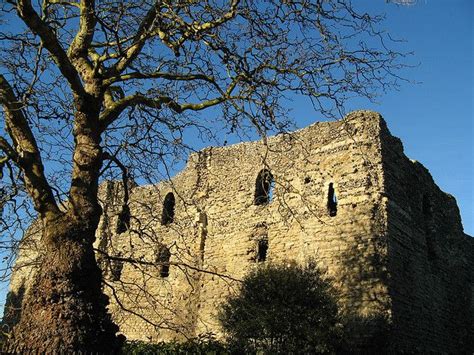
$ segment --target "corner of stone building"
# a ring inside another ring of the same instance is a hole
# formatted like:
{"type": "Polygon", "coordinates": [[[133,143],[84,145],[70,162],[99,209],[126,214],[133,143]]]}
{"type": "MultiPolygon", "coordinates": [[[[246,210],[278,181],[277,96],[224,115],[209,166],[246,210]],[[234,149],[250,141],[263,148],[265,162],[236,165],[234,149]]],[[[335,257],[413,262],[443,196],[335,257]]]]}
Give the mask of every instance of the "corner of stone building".
{"type": "Polygon", "coordinates": [[[459,211],[454,197],[444,192],[437,186],[428,170],[420,163],[406,157],[400,140],[392,135],[383,121],[381,127],[381,149],[384,184],[383,192],[386,200],[387,226],[388,286],[392,305],[393,332],[391,338],[393,348],[402,351],[445,353],[467,352],[469,347],[469,332],[472,328],[472,275],[474,256],[472,249],[460,247],[467,242],[463,230],[459,211]]]}
{"type": "MultiPolygon", "coordinates": [[[[349,323],[345,326],[351,334],[348,338],[354,348],[363,353],[379,352],[389,348],[390,334],[393,321],[392,312],[392,300],[389,293],[389,287],[388,222],[387,208],[388,200],[385,188],[385,172],[383,168],[383,161],[382,150],[384,135],[387,130],[385,121],[380,113],[368,110],[358,110],[349,113],[340,121],[353,142],[356,151],[353,153],[364,157],[365,174],[369,184],[373,187],[369,192],[370,198],[367,202],[370,206],[369,217],[371,221],[371,227],[364,239],[365,249],[371,252],[357,257],[362,261],[366,274],[377,280],[377,285],[372,285],[369,295],[371,306],[367,310],[348,318],[349,323]]],[[[355,246],[360,249],[360,244],[355,246]]],[[[351,254],[345,257],[350,258],[351,254]]]]}
{"type": "Polygon", "coordinates": [[[381,131],[387,128],[386,122],[382,115],[378,112],[370,110],[356,110],[349,113],[343,117],[342,121],[346,123],[354,124],[365,127],[373,127],[379,129],[371,132],[371,133],[375,133],[379,130],[381,131]]]}

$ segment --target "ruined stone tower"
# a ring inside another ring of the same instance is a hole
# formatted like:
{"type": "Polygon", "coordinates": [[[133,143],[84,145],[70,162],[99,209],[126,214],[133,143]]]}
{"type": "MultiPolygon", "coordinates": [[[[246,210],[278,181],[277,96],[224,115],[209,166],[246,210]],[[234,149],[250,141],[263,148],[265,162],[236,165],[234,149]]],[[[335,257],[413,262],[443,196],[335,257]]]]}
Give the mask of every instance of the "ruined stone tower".
{"type": "MultiPolygon", "coordinates": [[[[365,326],[358,336],[361,342],[379,332],[391,349],[403,351],[468,352],[473,320],[474,241],[464,233],[455,199],[438,188],[426,168],[405,156],[400,140],[391,135],[379,113],[357,110],[341,121],[317,123],[293,133],[274,136],[265,141],[242,143],[226,147],[211,147],[190,156],[185,169],[169,181],[131,188],[128,206],[123,206],[123,185],[117,181],[102,184],[100,194],[104,211],[97,235],[97,258],[105,273],[104,289],[111,299],[110,311],[128,339],[151,341],[190,337],[209,332],[221,335],[216,314],[224,297],[238,288],[238,281],[251,269],[268,262],[278,263],[315,261],[333,280],[340,293],[340,304],[343,311],[365,326]]],[[[25,238],[11,282],[11,295],[15,296],[27,289],[34,269],[31,265],[39,251],[33,231],[30,238],[25,238]]]]}

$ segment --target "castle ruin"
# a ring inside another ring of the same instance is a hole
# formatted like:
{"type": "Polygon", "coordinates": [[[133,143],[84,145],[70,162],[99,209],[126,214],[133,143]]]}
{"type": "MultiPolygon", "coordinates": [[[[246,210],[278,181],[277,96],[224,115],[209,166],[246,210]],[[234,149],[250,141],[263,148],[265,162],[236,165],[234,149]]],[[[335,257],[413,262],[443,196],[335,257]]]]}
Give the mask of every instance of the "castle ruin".
{"type": "MultiPolygon", "coordinates": [[[[333,281],[340,295],[339,301],[342,311],[367,324],[369,319],[385,322],[389,347],[393,350],[411,352],[458,353],[471,351],[474,318],[474,239],[464,234],[455,198],[439,189],[426,168],[405,156],[399,139],[391,135],[384,120],[377,112],[355,111],[341,121],[321,122],[289,134],[280,134],[263,141],[247,142],[225,147],[210,147],[190,156],[186,168],[173,178],[154,185],[130,187],[128,203],[124,205],[124,190],[121,182],[106,182],[101,185],[100,194],[104,212],[97,233],[97,259],[104,272],[104,290],[110,297],[110,311],[128,340],[156,341],[191,337],[211,332],[220,336],[221,331],[216,317],[219,305],[227,295],[238,290],[239,281],[249,270],[265,263],[303,263],[314,260],[333,281]]],[[[40,249],[33,232],[33,237],[24,239],[11,281],[11,297],[27,292],[40,249]]],[[[361,338],[382,329],[377,321],[361,338]]]]}

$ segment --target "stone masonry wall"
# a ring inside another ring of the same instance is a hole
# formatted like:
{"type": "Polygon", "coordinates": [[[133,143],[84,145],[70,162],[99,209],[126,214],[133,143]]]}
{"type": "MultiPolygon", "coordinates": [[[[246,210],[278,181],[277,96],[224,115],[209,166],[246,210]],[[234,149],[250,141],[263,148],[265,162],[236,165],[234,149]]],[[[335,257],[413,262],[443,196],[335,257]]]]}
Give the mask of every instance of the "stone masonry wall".
{"type": "Polygon", "coordinates": [[[352,313],[361,315],[390,314],[383,266],[386,252],[384,234],[386,216],[383,212],[381,166],[378,114],[363,112],[352,116],[345,121],[316,124],[294,133],[268,138],[267,143],[253,142],[218,148],[208,148],[190,157],[186,168],[169,182],[133,188],[130,197],[131,225],[128,232],[116,234],[121,204],[120,184],[109,182],[103,186],[105,212],[99,230],[99,245],[111,255],[143,261],[139,264],[123,263],[120,279],[113,280],[110,270],[117,266],[112,262],[102,267],[108,270],[107,282],[113,289],[106,287],[112,298],[118,297],[112,308],[116,319],[129,339],[154,340],[190,336],[211,332],[219,334],[217,307],[229,293],[237,290],[239,280],[252,268],[258,267],[258,247],[262,240],[269,246],[265,262],[306,262],[313,259],[324,269],[341,291],[341,302],[352,313]],[[263,169],[270,171],[274,181],[271,202],[261,205],[255,205],[256,178],[263,169]],[[160,277],[160,265],[153,265],[162,245],[170,249],[172,263],[168,277],[160,277]],[[175,213],[172,224],[161,225],[165,195],[171,192],[175,197],[175,213]],[[330,216],[328,210],[328,189],[332,182],[337,198],[337,215],[330,216]]]}
{"type": "Polygon", "coordinates": [[[410,160],[404,155],[402,145],[399,139],[391,136],[384,124],[382,131],[382,144],[383,167],[385,179],[385,191],[388,201],[388,229],[389,291],[392,302],[392,310],[394,330],[392,341],[393,347],[399,351],[470,353],[474,350],[474,314],[473,310],[474,280],[474,238],[464,235],[458,208],[454,197],[443,192],[437,187],[427,169],[418,162],[410,160]]]}
{"type": "MultiPolygon", "coordinates": [[[[169,181],[147,186],[130,186],[130,198],[127,208],[123,207],[123,185],[119,182],[104,182],[99,191],[104,211],[97,234],[97,259],[104,272],[104,289],[111,299],[110,309],[122,332],[130,339],[153,341],[186,338],[209,332],[221,336],[217,315],[219,304],[230,294],[238,290],[239,280],[250,270],[264,263],[308,262],[313,260],[325,271],[339,291],[341,309],[359,325],[353,337],[361,343],[377,335],[394,349],[412,349],[419,346],[436,351],[451,350],[463,343],[462,338],[452,347],[446,345],[456,328],[467,325],[470,317],[459,317],[465,307],[472,307],[472,239],[464,235],[454,199],[440,191],[422,166],[407,159],[398,140],[390,135],[380,114],[368,111],[355,111],[341,121],[317,123],[290,134],[280,134],[263,141],[242,143],[226,147],[211,147],[190,156],[186,168],[169,181]],[[258,175],[273,177],[269,203],[255,203],[258,175]],[[329,209],[328,202],[331,189],[336,193],[329,209]],[[385,332],[393,329],[394,336],[389,338],[385,332]]],[[[18,293],[22,284],[28,286],[30,268],[21,266],[36,255],[26,249],[20,255],[10,286],[12,294],[18,293]]]]}

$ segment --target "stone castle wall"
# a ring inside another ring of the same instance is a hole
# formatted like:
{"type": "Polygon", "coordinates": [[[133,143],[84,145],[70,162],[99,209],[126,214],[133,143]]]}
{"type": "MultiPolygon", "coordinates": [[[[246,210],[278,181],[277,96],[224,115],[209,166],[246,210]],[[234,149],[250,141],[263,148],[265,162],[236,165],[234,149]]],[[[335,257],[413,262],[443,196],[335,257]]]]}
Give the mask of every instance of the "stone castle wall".
{"type": "MultiPolygon", "coordinates": [[[[120,198],[107,209],[99,238],[107,238],[107,251],[114,255],[154,262],[162,244],[169,248],[172,262],[169,277],[159,278],[159,266],[144,267],[125,263],[119,280],[112,283],[118,293],[123,292],[118,296],[126,309],[137,309],[152,322],[147,324],[141,317],[126,315],[116,307],[117,317],[123,317],[121,329],[129,338],[152,339],[176,337],[181,332],[188,335],[219,331],[216,306],[239,285],[233,279],[241,279],[252,267],[258,267],[258,249],[263,240],[268,246],[265,262],[306,262],[312,258],[325,269],[342,291],[342,302],[362,314],[388,312],[387,291],[378,268],[365,269],[376,252],[384,263],[384,241],[376,241],[385,225],[380,191],[382,187],[380,145],[378,138],[379,118],[362,114],[347,122],[319,123],[295,133],[268,138],[267,144],[260,142],[243,143],[229,147],[209,148],[190,157],[186,169],[169,182],[152,186],[134,187],[130,195],[131,226],[128,232],[116,235],[115,231],[121,204],[120,198]],[[264,168],[270,171],[274,181],[271,201],[267,204],[254,204],[257,177],[264,168]],[[165,195],[171,192],[175,197],[175,213],[172,224],[161,225],[165,195]],[[337,215],[330,216],[328,210],[328,189],[332,182],[337,198],[337,215]],[[172,329],[155,331],[153,324],[162,324],[172,329]],[[143,300],[129,299],[134,292],[140,294],[143,300]],[[354,269],[367,270],[363,275],[354,275],[354,269]],[[362,254],[349,255],[354,248],[359,248],[362,254]],[[137,285],[147,292],[131,291],[137,285]],[[191,265],[205,272],[198,272],[184,265],[191,265]],[[371,300],[375,297],[381,301],[377,304],[371,300]],[[373,213],[378,213],[378,219],[373,219],[373,213]]],[[[110,183],[104,186],[112,190],[115,185],[110,183]]]]}
{"type": "MultiPolygon", "coordinates": [[[[391,324],[396,337],[407,341],[391,341],[394,347],[425,347],[432,339],[434,351],[441,349],[451,335],[451,329],[467,323],[472,315],[459,319],[453,310],[472,305],[472,240],[464,235],[454,199],[440,191],[422,166],[407,159],[398,140],[390,135],[380,114],[358,110],[341,121],[317,123],[293,133],[270,137],[265,141],[242,143],[228,147],[208,148],[191,156],[185,169],[169,181],[153,185],[132,187],[130,191],[129,216],[123,208],[123,184],[108,181],[102,185],[100,194],[104,210],[97,236],[98,260],[105,274],[105,291],[111,298],[111,311],[122,332],[129,338],[149,341],[181,339],[209,332],[221,335],[217,317],[218,307],[225,297],[238,289],[238,281],[250,270],[264,263],[308,262],[313,259],[331,277],[340,294],[340,303],[344,312],[359,320],[380,319],[391,324]],[[273,186],[268,204],[255,199],[259,176],[272,176],[273,186]],[[462,302],[448,295],[451,285],[463,295],[462,302]],[[332,189],[337,197],[337,212],[333,198],[327,207],[332,189]],[[174,198],[174,208],[170,209],[170,193],[174,198]],[[458,269],[464,270],[454,277],[451,272],[458,269]],[[455,243],[468,247],[453,249],[455,243]],[[433,328],[429,322],[441,322],[433,328]],[[167,271],[167,253],[170,265],[167,271]]],[[[23,252],[19,258],[10,289],[15,292],[30,276],[20,266],[32,253],[23,252]]]]}
{"type": "Polygon", "coordinates": [[[404,155],[402,144],[399,139],[391,135],[385,126],[381,132],[383,167],[385,178],[385,193],[389,202],[387,206],[388,224],[388,255],[390,276],[388,282],[391,301],[394,328],[393,345],[397,350],[424,352],[472,353],[474,349],[474,239],[464,234],[458,208],[454,197],[441,191],[434,182],[427,169],[418,162],[410,160],[404,155]]]}

